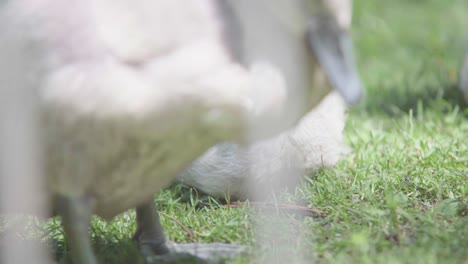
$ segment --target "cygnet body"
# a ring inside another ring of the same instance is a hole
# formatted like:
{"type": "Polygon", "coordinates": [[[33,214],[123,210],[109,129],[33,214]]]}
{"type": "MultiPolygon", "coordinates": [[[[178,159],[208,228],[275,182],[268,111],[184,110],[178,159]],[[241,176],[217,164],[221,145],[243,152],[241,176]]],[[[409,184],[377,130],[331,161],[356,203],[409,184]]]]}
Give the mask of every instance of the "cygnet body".
{"type": "MultiPolygon", "coordinates": [[[[242,60],[236,57],[236,52],[249,50],[250,27],[241,23],[245,38],[229,33],[237,19],[229,13],[242,14],[247,10],[234,8],[238,2],[207,0],[134,1],[52,0],[19,0],[6,2],[0,12],[0,38],[17,42],[18,55],[32,47],[37,47],[35,56],[17,56],[26,65],[35,65],[39,73],[26,89],[38,95],[38,130],[42,147],[46,192],[54,212],[61,215],[75,263],[96,263],[87,232],[92,213],[107,219],[136,206],[138,226],[135,238],[155,254],[166,253],[165,238],[154,210],[152,195],[164,187],[196,158],[210,147],[220,142],[229,141],[239,142],[258,137],[274,134],[291,126],[306,111],[317,104],[329,89],[314,94],[313,75],[306,74],[290,76],[282,73],[284,67],[282,59],[268,61],[276,53],[246,52],[242,60]],[[286,107],[292,93],[301,107],[286,107]],[[264,121],[274,125],[262,132],[264,121]],[[265,76],[276,76],[264,83],[265,76]],[[241,39],[247,40],[237,45],[233,42],[241,39]],[[260,66],[248,67],[258,60],[260,66]]],[[[291,40],[276,49],[283,59],[287,57],[281,52],[294,51],[294,58],[302,58],[297,65],[286,63],[290,72],[312,72],[315,66],[312,60],[311,47],[307,45],[307,26],[303,25],[293,35],[279,34],[281,38],[291,40]]],[[[351,101],[356,101],[360,94],[359,82],[346,51],[341,51],[339,42],[336,49],[317,44],[319,50],[331,52],[338,60],[342,59],[345,71],[350,73],[344,77],[331,66],[327,68],[328,78],[334,87],[343,88],[342,78],[355,84],[356,91],[343,95],[351,101]]],[[[341,32],[332,30],[324,36],[340,39],[341,32]]],[[[309,35],[309,40],[319,41],[322,35],[318,33],[309,35]]],[[[10,84],[19,90],[22,79],[10,84]]],[[[305,2],[284,2],[302,6],[305,2]]],[[[23,73],[26,79],[34,69],[23,73]]],[[[278,22],[278,33],[285,30],[278,22]]],[[[266,31],[256,31],[261,36],[266,31]]],[[[304,10],[302,18],[309,14],[304,10]]]]}
{"type": "Polygon", "coordinates": [[[252,195],[252,186],[262,186],[272,191],[295,187],[302,177],[323,167],[332,167],[350,151],[343,138],[346,105],[338,93],[331,93],[319,105],[302,118],[296,127],[275,137],[257,142],[246,148],[234,143],[224,143],[214,146],[193,162],[189,169],[178,175],[177,181],[196,188],[212,196],[223,198],[229,196],[236,199],[252,199],[260,197],[252,195]],[[288,173],[293,171],[297,173],[288,173]]]}

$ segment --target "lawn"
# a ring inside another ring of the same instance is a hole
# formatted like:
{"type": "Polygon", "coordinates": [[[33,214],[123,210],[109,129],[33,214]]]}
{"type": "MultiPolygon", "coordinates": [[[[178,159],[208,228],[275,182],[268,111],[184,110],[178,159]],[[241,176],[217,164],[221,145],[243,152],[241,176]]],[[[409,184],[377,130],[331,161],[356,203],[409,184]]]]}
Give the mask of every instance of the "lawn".
{"type": "MultiPolygon", "coordinates": [[[[367,90],[367,97],[362,105],[350,110],[345,134],[348,142],[355,152],[332,169],[324,169],[308,178],[295,194],[286,197],[291,201],[297,201],[325,212],[319,216],[290,219],[301,222],[304,241],[312,260],[306,263],[468,263],[468,108],[462,103],[461,94],[457,89],[458,72],[465,47],[468,47],[468,0],[401,0],[383,1],[355,0],[354,24],[353,31],[360,73],[367,90]]],[[[170,240],[178,242],[225,242],[249,245],[253,244],[253,210],[249,208],[226,208],[218,201],[197,195],[196,191],[180,186],[175,186],[156,195],[155,199],[162,213],[162,223],[170,240]]],[[[92,233],[97,253],[102,263],[139,263],[143,262],[130,238],[135,228],[133,211],[116,218],[113,222],[106,224],[97,219],[93,220],[92,233]]],[[[55,218],[46,226],[58,256],[68,258],[62,230],[55,218]]],[[[234,262],[249,263],[248,256],[234,262]]]]}

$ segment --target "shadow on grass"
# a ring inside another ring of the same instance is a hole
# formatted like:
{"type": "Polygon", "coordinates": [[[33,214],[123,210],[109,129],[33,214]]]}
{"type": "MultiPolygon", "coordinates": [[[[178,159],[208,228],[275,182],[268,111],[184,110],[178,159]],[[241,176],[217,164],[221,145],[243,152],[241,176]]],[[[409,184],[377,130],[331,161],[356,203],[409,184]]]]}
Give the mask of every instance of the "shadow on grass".
{"type": "MultiPolygon", "coordinates": [[[[94,235],[93,242],[93,249],[99,263],[105,264],[109,263],[114,264],[146,264],[144,258],[141,254],[136,243],[131,238],[115,239],[110,239],[109,234],[100,234],[98,233],[94,235]]],[[[219,264],[226,263],[222,260],[209,262],[210,261],[204,261],[189,254],[179,253],[162,256],[155,256],[151,258],[152,264],[184,264],[193,263],[197,264],[201,263],[208,264],[219,264]]],[[[55,259],[58,263],[69,264],[73,264],[71,256],[63,240],[53,240],[52,242],[55,253],[55,259]]]]}
{"type": "MultiPolygon", "coordinates": [[[[98,260],[98,263],[109,263],[122,264],[127,263],[144,264],[145,262],[140,252],[136,243],[131,238],[117,239],[111,239],[109,234],[104,235],[100,234],[93,234],[93,246],[94,252],[98,260]]],[[[58,263],[69,264],[74,264],[66,243],[63,239],[56,239],[52,238],[49,242],[51,248],[55,259],[58,263]]]]}
{"type": "Polygon", "coordinates": [[[360,106],[356,107],[353,111],[365,111],[371,114],[384,114],[390,116],[399,116],[408,114],[411,110],[415,116],[422,110],[426,108],[435,108],[443,113],[451,111],[457,107],[462,110],[468,108],[468,104],[463,99],[463,95],[456,82],[447,80],[438,80],[434,82],[434,78],[430,80],[416,77],[407,77],[405,80],[388,85],[383,85],[377,89],[368,92],[365,102],[360,106]]]}

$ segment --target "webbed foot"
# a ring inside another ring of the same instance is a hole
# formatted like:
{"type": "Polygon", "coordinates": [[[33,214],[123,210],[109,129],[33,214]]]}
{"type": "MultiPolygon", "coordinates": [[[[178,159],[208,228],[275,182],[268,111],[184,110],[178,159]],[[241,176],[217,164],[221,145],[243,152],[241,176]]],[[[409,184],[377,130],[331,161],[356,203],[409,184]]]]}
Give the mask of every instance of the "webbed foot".
{"type": "Polygon", "coordinates": [[[245,250],[245,247],[232,244],[216,243],[202,244],[198,243],[178,244],[168,245],[163,229],[161,225],[159,215],[156,210],[154,205],[154,201],[151,199],[136,208],[137,229],[133,237],[139,244],[140,250],[148,264],[159,263],[163,263],[167,264],[172,263],[223,263],[224,260],[238,256],[245,250]]]}

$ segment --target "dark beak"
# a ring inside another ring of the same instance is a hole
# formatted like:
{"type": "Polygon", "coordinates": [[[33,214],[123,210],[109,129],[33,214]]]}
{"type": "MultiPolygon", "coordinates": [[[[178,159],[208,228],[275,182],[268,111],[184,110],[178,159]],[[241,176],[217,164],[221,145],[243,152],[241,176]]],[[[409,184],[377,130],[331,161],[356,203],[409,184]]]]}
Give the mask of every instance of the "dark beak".
{"type": "Polygon", "coordinates": [[[320,17],[310,22],[307,40],[309,45],[314,55],[323,69],[332,87],[339,92],[348,104],[357,104],[363,96],[363,87],[355,65],[353,50],[352,40],[348,32],[340,29],[335,20],[327,17],[320,17]]]}

